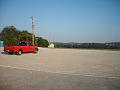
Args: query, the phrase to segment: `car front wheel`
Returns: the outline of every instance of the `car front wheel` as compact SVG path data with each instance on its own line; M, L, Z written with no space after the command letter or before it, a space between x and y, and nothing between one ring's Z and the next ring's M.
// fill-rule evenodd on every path
M35 48L34 53L37 53L38 51L38 49L36 49Z

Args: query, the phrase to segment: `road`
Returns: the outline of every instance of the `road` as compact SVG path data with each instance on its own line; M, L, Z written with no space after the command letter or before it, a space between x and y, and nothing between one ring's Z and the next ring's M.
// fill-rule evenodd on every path
M97 50L77 49L56 49L40 48L39 52L37 54L31 53L26 53L19 56L15 55L10 55L3 52L1 48L0 61L0 90L120 90L120 51L104 50Z

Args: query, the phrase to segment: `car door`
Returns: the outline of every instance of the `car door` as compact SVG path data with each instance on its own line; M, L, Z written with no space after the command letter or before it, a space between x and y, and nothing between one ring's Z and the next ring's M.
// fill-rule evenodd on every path
M35 51L34 50L34 45L33 47L32 43L28 43L30 53L31 52Z
M29 49L26 42L21 42L20 45L23 52L29 52Z

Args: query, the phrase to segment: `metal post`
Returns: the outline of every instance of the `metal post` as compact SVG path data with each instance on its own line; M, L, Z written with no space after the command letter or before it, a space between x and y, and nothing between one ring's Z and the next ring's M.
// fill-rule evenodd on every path
M32 15L32 43L34 46L34 17Z

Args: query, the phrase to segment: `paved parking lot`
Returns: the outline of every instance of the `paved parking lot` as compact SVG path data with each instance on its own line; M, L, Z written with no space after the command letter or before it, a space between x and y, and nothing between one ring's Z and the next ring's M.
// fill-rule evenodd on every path
M5 54L3 51L0 55L0 90L34 90L84 90L120 90L120 51L102 50L97 50L69 49L56 49L40 48L39 52L37 54L31 53L26 53L21 55L21 56Z

